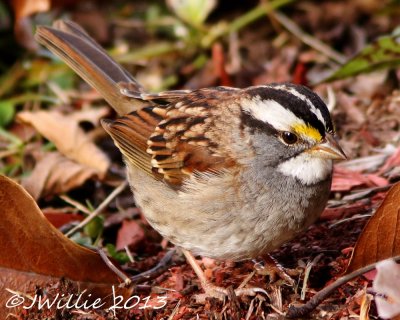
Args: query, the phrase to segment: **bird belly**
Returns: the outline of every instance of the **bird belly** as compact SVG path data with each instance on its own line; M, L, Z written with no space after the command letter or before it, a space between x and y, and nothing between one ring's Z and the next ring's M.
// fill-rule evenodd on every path
M289 195L271 198L270 189L260 188L255 192L243 192L232 187L229 174L225 178L217 177L210 177L216 181L206 180L190 184L182 191L177 191L167 187L164 183L155 180L139 170L131 169L129 172L136 203L142 210L149 223L163 236L176 245L202 256L219 259L240 260L252 258L275 249L285 242L290 240L311 224L320 214L324 208L329 192L329 182L326 188L326 192L315 192L311 190L300 193L301 197ZM252 196L248 199L243 199L245 193L247 197Z

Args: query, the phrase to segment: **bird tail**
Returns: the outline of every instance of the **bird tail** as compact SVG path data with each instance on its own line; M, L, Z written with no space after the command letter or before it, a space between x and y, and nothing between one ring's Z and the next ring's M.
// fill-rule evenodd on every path
M141 86L127 71L108 55L106 51L79 26L75 23L71 21L63 21L59 20L54 23L53 27L38 26L35 37L38 42L46 47L65 62L68 65L82 78L99 92L110 105L115 109L118 114L123 115L139 109L149 104L140 99L129 97L121 93L120 83L129 84L130 91L137 92L138 98L144 92Z

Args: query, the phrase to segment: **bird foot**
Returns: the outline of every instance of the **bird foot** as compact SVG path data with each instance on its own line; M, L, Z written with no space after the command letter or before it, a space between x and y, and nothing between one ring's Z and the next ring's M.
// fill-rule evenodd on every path
M260 293L267 295L269 294L264 289L256 287L238 288L234 290L230 290L222 287L217 286L207 282L207 283L203 284L202 287L205 293L203 294L199 294L195 296L196 302L201 303L205 302L205 299L210 297L215 298L219 300L223 300L233 295L237 297L242 296L254 296Z
M278 281L280 278L284 282L292 286L294 286L296 282L291 276L299 273L295 270L285 269L270 256L265 259L265 264L259 263L255 263L255 269L257 273L261 275L265 275L269 276L271 283Z

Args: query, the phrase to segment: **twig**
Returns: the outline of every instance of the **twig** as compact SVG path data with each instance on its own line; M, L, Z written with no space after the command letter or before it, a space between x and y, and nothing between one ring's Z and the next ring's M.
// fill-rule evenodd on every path
M300 297L301 300L305 300L305 296L307 291L308 278L312 268L316 265L323 255L324 254L318 254L311 262L307 263L307 265L305 269L305 273L304 277L303 284Z
M311 312L325 299L332 294L334 290L351 280L365 273L370 271L375 268L379 261L359 269L338 279L334 282L318 292L304 305L298 307L290 306L288 311L286 315L287 318L297 318L305 316ZM400 261L400 256L390 258L397 262Z
M88 215L92 214L91 213L89 209L77 201L72 199L69 197L65 195L62 195L59 197L67 203L73 206L80 211Z
M259 5L240 16L227 25L224 25L219 28L211 29L209 33L203 38L202 43L203 47L207 48L211 46L217 39L230 33L237 32L243 28L256 21L262 17L277 9L290 3L296 0L276 0L270 2L267 4L262 3Z
M82 228L83 227L104 210L111 201L120 193L125 189L127 185L127 181L125 181L113 191L96 209L76 226L70 230L66 233L66 236L70 236L78 230Z
M134 259L130 250L128 246L126 245L125 244L124 248L127 255L131 263L135 262L134 261Z
M301 29L291 20L285 15L279 12L272 12L273 17L280 23L289 31L297 37L303 42L313 48L340 64L344 64L347 60L345 56L334 50L330 47L321 41L313 37L305 32Z
M250 305L246 314L245 320L249 320L254 310L254 300L257 298L253 298L255 299L252 299Z
M111 262L107 255L103 249L99 249L98 252L100 256L102 259L106 264L117 276L123 280L125 286L129 286L132 283L129 277L127 276Z
M244 288L253 277L256 273L256 272L254 269L250 274L246 276L246 277L238 287L239 288Z
M181 300L179 300L177 304L175 306L171 314L168 318L168 320L170 320L174 319L175 316L179 310L180 304L181 304Z
M253 9L242 15L233 21L229 26L229 32L234 32L238 31L249 24L257 20L264 15L268 14L281 7L294 1L295 0L276 0L265 4L261 3L261 4Z
M156 266L144 272L137 275L131 277L130 279L134 284L142 283L149 280L153 279L157 277L169 269L169 267L173 264L172 259L172 258L176 252L176 248L174 248L166 253L165 255Z

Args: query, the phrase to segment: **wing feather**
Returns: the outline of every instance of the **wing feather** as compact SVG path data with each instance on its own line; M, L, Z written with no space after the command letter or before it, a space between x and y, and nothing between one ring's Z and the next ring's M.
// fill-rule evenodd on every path
M212 136L214 124L209 120L213 118L209 113L213 111L209 106L210 101L204 101L205 94L196 92L184 93L179 90L179 99L167 105L158 104L141 109L111 122L106 122L104 126L124 155L132 164L158 179L164 180L170 184L180 187L188 177L198 172L211 172L215 174L235 164L231 157L218 153L217 139ZM212 103L218 103L215 99ZM215 94L220 93L219 89Z

